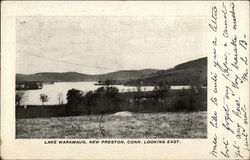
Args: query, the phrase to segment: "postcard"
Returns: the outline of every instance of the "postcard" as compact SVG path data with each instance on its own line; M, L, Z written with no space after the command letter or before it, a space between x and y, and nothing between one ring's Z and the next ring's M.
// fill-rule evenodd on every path
M6 1L2 3L1 26L1 159L8 159L249 159L250 155L249 138L249 1L72 1L29 1L17 2Z

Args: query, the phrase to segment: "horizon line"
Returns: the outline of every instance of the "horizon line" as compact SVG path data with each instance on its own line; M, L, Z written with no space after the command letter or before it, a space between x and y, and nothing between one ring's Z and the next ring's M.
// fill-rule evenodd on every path
M173 68L177 66L178 65L190 62L204 58L208 58L206 55L205 57L201 57L196 59L184 62L177 64L175 66L163 69L161 68L162 69L158 68L159 69L155 68L151 68L139 69L125 69L117 70L109 72L104 73L92 74L87 74L82 72L74 71L61 71L63 72L57 71L44 71L32 73L15 73L18 74L29 75L43 73L78 73L88 75L100 75L112 73L122 71L135 71L150 70L159 70L157 71L164 70L168 70Z

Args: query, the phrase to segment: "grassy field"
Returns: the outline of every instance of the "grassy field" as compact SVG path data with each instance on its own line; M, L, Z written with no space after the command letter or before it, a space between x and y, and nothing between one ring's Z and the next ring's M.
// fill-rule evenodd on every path
M101 134L100 129L100 122L99 124L100 115L85 116L63 117L44 118L24 119L17 119L16 124L16 138L79 138L83 139L90 138L206 138L207 134L207 112L190 112L186 113L182 112L154 113L140 113L120 112L122 113L110 114L104 115L101 125L104 130L104 135Z

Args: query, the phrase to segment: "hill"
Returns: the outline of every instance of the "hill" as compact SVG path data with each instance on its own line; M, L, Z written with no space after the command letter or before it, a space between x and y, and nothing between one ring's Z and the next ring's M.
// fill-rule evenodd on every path
M117 84L133 85L137 85L139 82L143 82L144 85L156 85L160 82L163 82L167 84L176 85L185 85L198 84L207 85L207 57L206 57L176 65L174 68L163 70L152 69L136 70L123 70L115 72L107 73L108 74L91 75L74 72L57 73L51 72L45 72L27 75L23 74L16 74L16 82L25 81L30 81L63 82L69 82L90 81L94 81L110 79L111 80L115 80Z
M122 81L127 80L137 79L141 78L145 78L151 76L155 73L159 71L160 70L152 69L146 69L142 70L123 70L115 72L99 75L97 75L96 79L103 80L110 79Z
M16 80L17 82L24 81L40 81L45 82L43 81L50 82L68 82L87 81L94 81L110 79L121 81L131 80L141 78L145 78L158 71L159 70L150 69L146 69L144 70L124 70L105 74L95 75L91 75L74 72L59 73L53 72L45 72L26 75L28 74L17 74L16 76Z
M75 72L57 73L47 72L43 72L41 73L32 74L28 75L22 74L17 74L16 77L16 81L40 81L45 82L43 81L50 82L67 82L84 81L87 79L88 79L92 76L85 74L83 74Z
M133 80L126 83L126 85L135 85L139 83L137 82L143 82L144 85L155 85L159 83L159 82L163 82L167 84L176 85L189 85L196 84L207 85L207 57L205 57L199 59L187 62L177 65L173 68L166 70L161 70L155 73L151 76L146 78L142 78L137 80Z

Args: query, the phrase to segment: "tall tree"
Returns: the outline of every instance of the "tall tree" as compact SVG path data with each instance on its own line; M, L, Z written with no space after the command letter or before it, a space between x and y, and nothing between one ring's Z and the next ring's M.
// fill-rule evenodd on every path
M93 97L94 99L93 94L95 94L91 91L87 92L85 96L86 110L89 116L91 113L91 108L93 105Z
M84 96L82 91L75 89L70 89L67 94L67 106L68 104L67 111L68 113L72 113L76 112L80 103L84 100Z

